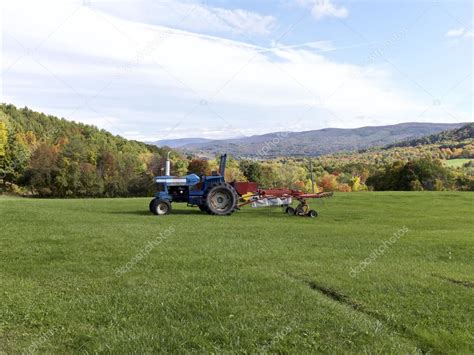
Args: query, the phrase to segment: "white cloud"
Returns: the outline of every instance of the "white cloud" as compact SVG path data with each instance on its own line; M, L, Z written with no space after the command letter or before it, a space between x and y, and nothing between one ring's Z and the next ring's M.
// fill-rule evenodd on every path
M452 29L448 31L445 35L447 37L462 37L467 38L474 37L474 31L471 29L462 27L460 28Z
M276 27L276 19L272 16L268 15L264 15L254 12L241 9L228 9L207 5L197 0L159 0L115 1L107 1L101 0L91 2L91 9L98 9L121 18L154 25L162 25L199 32L208 31L220 33L249 34L264 35L269 33Z
M457 29L452 29L448 31L445 35L445 36L450 37L455 37L462 36L464 33L464 28L461 28Z
M77 2L59 1L49 8L42 2L35 2L23 7L16 1L11 1L4 14L4 28L9 33L4 38L4 65L15 64L3 76L4 95L14 104L23 105L67 118L96 124L115 133L146 139L204 136L210 138L262 133L277 130L315 129L326 127L353 127L365 125L397 123L401 121L414 120L426 107L392 83L389 69L382 67L366 67L332 61L321 54L321 49L332 50L328 43L318 42L297 46L280 46L268 49L236 41L128 20L86 7L78 8ZM35 48L41 42L41 47L25 57L24 48ZM432 115L428 120L437 121Z
M235 10L231 10L218 8L211 8L207 10L220 20L223 28L229 28L230 31L234 31L238 33L244 33L267 34L274 28L276 20L273 16L264 16L251 12L239 9Z
M311 13L316 19L320 19L324 17L333 17L342 18L347 17L349 13L346 7L342 6L338 6L334 4L331 0L296 0L301 5L311 8Z

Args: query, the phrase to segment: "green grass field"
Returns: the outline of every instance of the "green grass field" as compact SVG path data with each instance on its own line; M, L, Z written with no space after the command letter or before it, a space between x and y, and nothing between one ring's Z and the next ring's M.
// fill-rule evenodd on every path
M229 217L208 216L196 210L175 204L172 216L156 217L148 213L148 199L48 200L11 198L0 198L0 353L38 352L43 353L123 353L178 352L301 353L314 352L337 353L474 353L474 240L473 230L474 194L447 192L391 192L387 193L341 193L313 204L321 215L315 219L285 216L280 209L245 209Z
M463 167L463 165L471 161L473 159L465 159L459 158L461 159L455 159L445 160L443 161L445 165L446 166L452 168L459 168Z

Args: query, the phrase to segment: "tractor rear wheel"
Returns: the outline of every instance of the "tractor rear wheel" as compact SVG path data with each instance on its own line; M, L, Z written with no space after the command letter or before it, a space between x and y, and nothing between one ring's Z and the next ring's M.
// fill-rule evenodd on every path
M204 196L205 205L204 206L205 210L210 214L215 215L230 215L237 209L237 205L238 199L237 194L234 188L230 185L226 183L218 183L208 188Z
M155 199L153 204L152 211L155 215L166 215L170 214L172 209L171 207L171 203L167 200L163 200Z

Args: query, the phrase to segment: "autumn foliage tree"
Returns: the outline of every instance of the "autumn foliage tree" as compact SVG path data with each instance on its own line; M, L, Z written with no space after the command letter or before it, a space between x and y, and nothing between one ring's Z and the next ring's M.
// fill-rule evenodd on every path
M211 168L208 160L204 159L192 159L189 163L188 168L188 172L197 174L198 175L210 175L211 171Z
M56 180L59 175L60 171L58 164L59 156L58 148L56 146L46 143L41 143L32 154L29 168L27 169L26 176L28 184L42 196L47 196L52 194L56 185Z

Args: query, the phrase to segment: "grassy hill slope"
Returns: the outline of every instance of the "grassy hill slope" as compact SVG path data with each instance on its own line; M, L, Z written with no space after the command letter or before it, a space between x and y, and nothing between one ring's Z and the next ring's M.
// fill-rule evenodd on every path
M148 199L49 200L0 198L2 225L0 229L0 347L6 354L34 350L42 353L103 352L118 353L143 352L342 353L472 353L474 341L472 298L473 282L472 193L340 193L316 206L321 215L316 219L291 217L283 214L280 209L244 209L230 217L218 218L202 214L198 210L176 206L172 215L160 219L147 212ZM386 241L405 227L406 231L392 244Z

